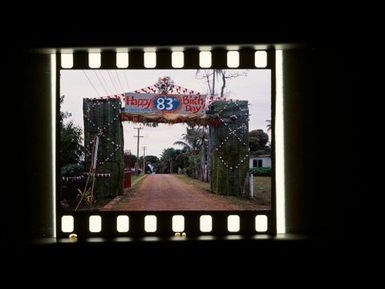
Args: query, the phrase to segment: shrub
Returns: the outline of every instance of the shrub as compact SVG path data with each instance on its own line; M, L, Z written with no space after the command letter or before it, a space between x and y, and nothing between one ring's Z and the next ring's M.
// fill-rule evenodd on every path
M269 167L258 167L260 168L255 167L255 168L250 169L250 173L254 176L271 176L271 168Z
M84 171L84 165L80 164L70 164L61 168L60 196L60 200L63 207L65 208L64 205L71 207L69 208L74 208L77 203L78 189L83 190L86 182L86 177L83 175ZM64 177L64 179L61 178Z
M84 165L78 164L68 164L70 165L63 166L61 169L61 176L64 177L74 177L83 175L84 171Z

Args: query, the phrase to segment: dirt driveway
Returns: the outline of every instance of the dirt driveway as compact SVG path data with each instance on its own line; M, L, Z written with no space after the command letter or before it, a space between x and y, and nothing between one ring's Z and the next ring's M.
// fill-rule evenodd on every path
M205 190L186 183L175 175L167 174L155 174L146 176L144 180L136 187L133 193L117 197L104 206L102 210L123 210L127 211L144 210L233 210L258 209L255 207L246 207L228 200L229 197L217 195L210 193ZM247 204L251 204L249 200Z

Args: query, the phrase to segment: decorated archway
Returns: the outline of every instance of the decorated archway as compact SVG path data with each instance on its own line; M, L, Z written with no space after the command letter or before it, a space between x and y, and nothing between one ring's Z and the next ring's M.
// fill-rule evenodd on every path
M128 121L142 123L186 123L192 126L201 125L209 127L208 164L212 192L217 194L243 196L249 196L250 192L248 167L249 161L248 128L249 115L248 102L243 100L228 100L203 94L177 85L168 77L160 77L157 83L141 89L110 97L102 97L83 100L85 156L86 170L92 174L94 181L92 190L94 198L110 198L123 193L123 182L124 166L123 149L124 145L122 121Z

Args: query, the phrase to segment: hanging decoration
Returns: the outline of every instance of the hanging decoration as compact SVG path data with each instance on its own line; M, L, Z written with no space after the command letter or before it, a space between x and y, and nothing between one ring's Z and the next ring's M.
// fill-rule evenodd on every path
M158 93L161 94L168 94L170 90L171 91L172 91L174 87L174 82L169 76L165 76L163 77L159 77L158 81L154 86L158 89Z

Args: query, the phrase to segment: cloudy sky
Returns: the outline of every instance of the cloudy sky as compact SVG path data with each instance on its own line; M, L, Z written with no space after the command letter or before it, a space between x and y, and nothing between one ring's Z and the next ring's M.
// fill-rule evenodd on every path
M132 91L155 84L160 76L170 76L177 85L206 94L208 90L206 80L196 79L196 70L62 70L60 81L60 94L66 96L61 110L72 114L70 120L83 129L83 119L82 104L83 98L89 98L110 95ZM266 132L267 120L271 120L271 99L270 70L237 70L246 75L227 80L226 90L229 98L249 101L250 117L249 130L262 129ZM181 123L172 125L162 124L155 128L145 127L139 133L144 137L140 139L140 157L143 153L143 146L146 146L146 155L154 155L159 157L164 149L170 147L181 148L172 144L176 141L182 140L182 136L186 131L186 125ZM137 146L137 140L134 136L137 132L134 127L143 126L129 122L124 122L124 149L136 154ZM216 86L219 90L220 85L219 81Z

